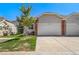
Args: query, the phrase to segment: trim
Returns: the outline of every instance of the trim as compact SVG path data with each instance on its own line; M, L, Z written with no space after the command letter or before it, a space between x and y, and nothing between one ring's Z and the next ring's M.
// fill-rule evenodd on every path
M35 23L35 35L37 35L38 29L38 17Z
M66 31L66 21L65 20L61 20L61 31L62 35L65 35Z

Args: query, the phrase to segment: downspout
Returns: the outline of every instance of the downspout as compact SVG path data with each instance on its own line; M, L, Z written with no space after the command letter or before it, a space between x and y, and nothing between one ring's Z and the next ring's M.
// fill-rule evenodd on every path
M39 18L38 17L35 23L35 35L39 35L37 34L38 32L38 22Z

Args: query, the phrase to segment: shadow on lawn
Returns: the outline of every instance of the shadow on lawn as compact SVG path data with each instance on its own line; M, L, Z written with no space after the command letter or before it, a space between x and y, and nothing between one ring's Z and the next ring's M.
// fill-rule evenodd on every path
M0 52L4 52L13 51L34 51L35 50L36 42L36 36L27 36L19 35L14 38L5 42L0 43ZM30 38L27 38L28 37Z

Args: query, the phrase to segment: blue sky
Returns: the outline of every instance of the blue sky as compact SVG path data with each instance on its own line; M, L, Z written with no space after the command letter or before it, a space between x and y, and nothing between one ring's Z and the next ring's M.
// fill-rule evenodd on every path
M0 3L0 16L2 16L9 20L16 20L16 16L20 16L21 15L21 11L18 9L20 8L22 4L21 3L17 4L19 3Z
M71 13L78 12L79 12L79 3L48 3L46 4L42 3L44 4L41 3L37 4L39 3L34 4L32 3L28 4L32 6L31 16L32 15L33 16L38 16L45 12L52 12L57 13L61 15L67 15Z
M66 3L31 3L28 5L32 6L31 15L32 16L38 16L45 12L52 12L59 13L61 15L67 15L74 12L79 12L79 4L77 3L68 3L70 4ZM1 3L0 4L0 16L2 16L9 20L16 20L16 16L20 16L21 15L21 11L18 9L20 8L22 4L20 3L5 3L7 4L3 3L5 4ZM27 2L26 5L25 3L26 7L28 6Z

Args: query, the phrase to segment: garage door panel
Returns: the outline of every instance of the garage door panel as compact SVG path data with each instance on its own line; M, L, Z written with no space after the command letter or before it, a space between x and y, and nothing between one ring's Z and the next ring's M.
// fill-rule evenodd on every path
M75 23L66 23L66 35L79 35L79 24Z
M38 23L38 35L61 35L61 23Z

